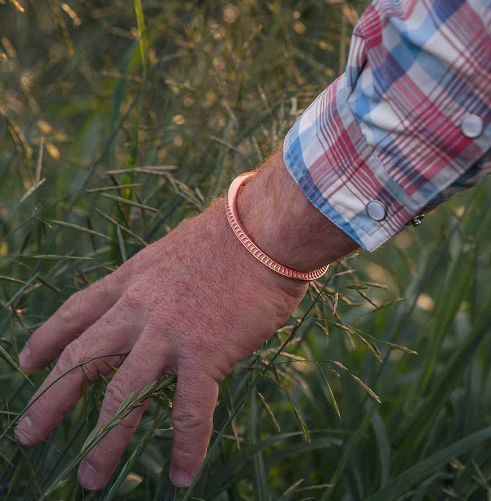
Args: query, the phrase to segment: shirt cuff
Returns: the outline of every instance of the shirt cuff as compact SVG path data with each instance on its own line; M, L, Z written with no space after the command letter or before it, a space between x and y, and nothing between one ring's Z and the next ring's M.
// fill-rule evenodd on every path
M406 208L397 197L404 195L396 184L387 176L374 151L367 143L347 103L345 76L343 74L329 86L312 104L297 121L285 138L283 150L286 167L308 200L325 216L367 251L373 251L406 226L413 216L413 212Z

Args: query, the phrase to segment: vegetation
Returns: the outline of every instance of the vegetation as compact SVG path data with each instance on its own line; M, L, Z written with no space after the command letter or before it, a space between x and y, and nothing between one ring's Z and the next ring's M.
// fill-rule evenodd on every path
M34 390L48 372L27 376L18 368L18 353L32 330L49 317L68 296L108 273L152 240L162 237L183 219L198 213L239 173L260 164L280 141L299 114L345 66L351 29L363 7L360 3L305 0L134 0L68 0L0 0L0 500L41 500L291 500L491 500L490 403L491 362L489 284L491 280L489 186L487 181L428 216L421 227L407 229L374 255L361 254L333 265L327 277L315 283L289 324L222 383L212 442L200 479L188 489L174 490L168 478L171 431L169 417L174 381L165 380L128 399L120 410L117 420L148 394L155 397L110 486L102 493L83 492L76 480L76 466L83 454L108 430L93 432L107 380L96 384L46 443L29 451L15 442L12 430Z

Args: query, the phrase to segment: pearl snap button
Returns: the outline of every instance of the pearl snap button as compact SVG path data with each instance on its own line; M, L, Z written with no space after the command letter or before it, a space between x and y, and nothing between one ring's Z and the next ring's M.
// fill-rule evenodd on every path
M461 130L463 134L467 137L472 139L477 138L481 135L484 129L484 123L482 119L478 116L473 114L470 114L463 118L461 125Z
M384 204L378 200L374 200L367 203L366 209L368 216L373 220L377 221L381 221L385 218L387 214L387 210Z

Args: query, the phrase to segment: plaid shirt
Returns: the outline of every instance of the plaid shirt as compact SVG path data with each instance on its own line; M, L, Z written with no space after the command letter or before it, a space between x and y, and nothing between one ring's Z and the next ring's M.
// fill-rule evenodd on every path
M421 214L437 206L458 192L477 183L491 168L491 0L375 0L355 25L346 72L332 83L300 117L284 141L284 158L287 168L311 203L366 250L373 251Z

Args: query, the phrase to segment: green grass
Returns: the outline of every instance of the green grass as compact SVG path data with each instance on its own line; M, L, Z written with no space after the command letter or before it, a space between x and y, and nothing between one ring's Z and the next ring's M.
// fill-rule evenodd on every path
M118 420L149 393L155 397L109 487L102 493L83 492L76 482L76 463L107 429L92 435L107 380L96 384L46 443L27 451L17 446L11 428L48 371L27 377L18 370L18 354L28 335L70 295L108 273L148 243L165 235L183 219L196 214L226 188L232 177L264 161L302 111L345 65L353 20L364 5L301 0L188 1L184 0L81 2L2 0L0 8L0 500L144 500L203 499L208 501L257 500L423 501L491 499L491 434L490 255L489 182L461 195L425 219L422 227L407 229L374 255L361 254L333 265L327 277L316 283L288 324L223 382L215 418L213 439L199 481L188 490L174 490L168 479L171 437L169 407L174 387L171 380L146 388L145 395L135 395L122 406Z

